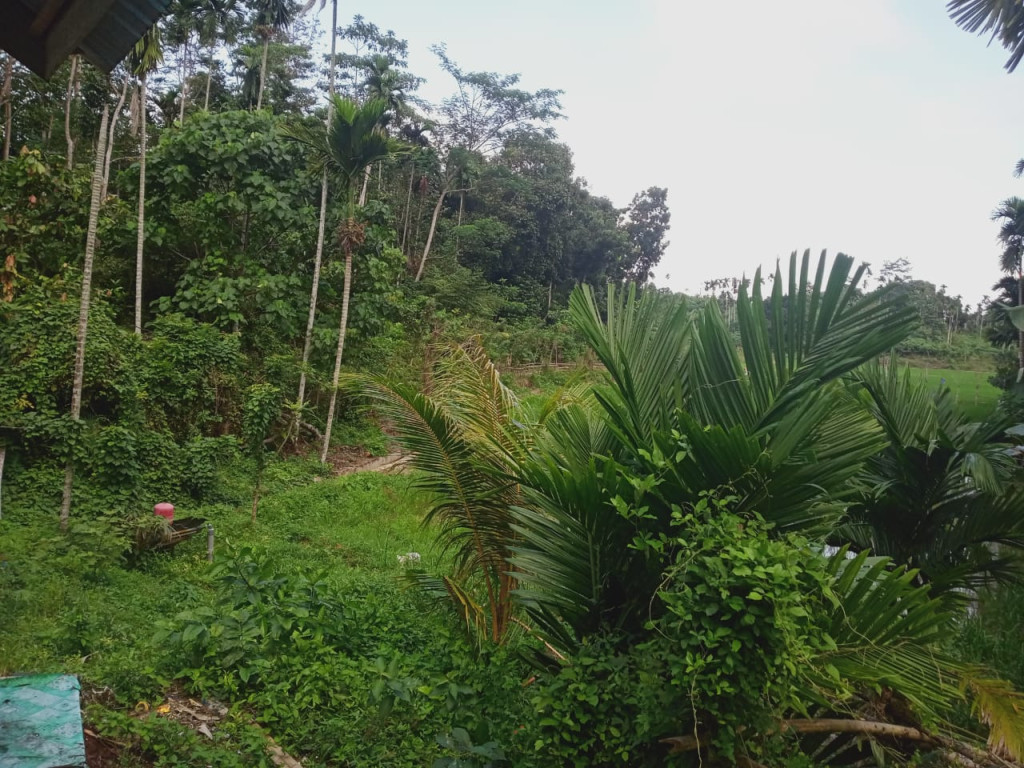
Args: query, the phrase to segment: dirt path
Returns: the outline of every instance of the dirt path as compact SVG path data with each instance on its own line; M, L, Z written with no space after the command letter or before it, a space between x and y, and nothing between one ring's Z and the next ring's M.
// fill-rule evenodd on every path
M400 452L392 452L382 456L371 456L365 450L349 447L341 447L331 451L328 456L328 462L332 468L331 476L335 477L353 474L360 472L374 472L392 474L404 473L408 470L411 456Z

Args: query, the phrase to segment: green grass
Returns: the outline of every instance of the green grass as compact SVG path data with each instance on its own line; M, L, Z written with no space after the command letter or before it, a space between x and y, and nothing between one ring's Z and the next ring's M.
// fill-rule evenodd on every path
M203 585L206 570L206 536L198 536L178 546L173 552L146 555L136 568L117 567L121 549L108 530L91 521L73 519L71 535L66 539L58 533L54 519L23 511L8 502L0 528L0 652L0 674L70 670L103 685L111 668L119 666L126 655L147 653L154 622L172 617ZM262 500L257 521L252 523L248 504L202 506L177 513L202 516L215 526L215 560L221 560L246 547L293 570L320 571L338 585L358 578L397 583L402 571L396 556L413 550L422 553L424 566L436 565L441 554L435 550L433 532L421 525L426 506L412 489L409 477L360 474L273 491ZM267 484L275 488L275 475L290 464L271 466Z
M506 379L505 382L517 396L521 404L529 411L536 412L546 404L550 399L566 390L589 386L599 383L604 375L602 372L581 368L574 370L542 370L517 379Z
M408 476L357 474L335 479L319 478L316 464L295 460L271 464L265 478L267 491L255 522L251 521L244 472L230 480L234 502L196 507L180 513L206 517L216 527L216 564L267 563L277 579L314 578L335 606L327 619L308 618L313 628L264 659L259 681L246 685L219 668L216 657L190 663L186 646L156 639L161 627L173 632L188 616L223 607L223 574L213 579L204 536L182 543L172 552L146 554L133 568L121 559L125 541L96 518L75 517L68 537L58 533L55 516L42 513L22 495L6 501L0 532L0 675L34 672L70 672L82 678L90 727L134 748L125 753L124 766L268 765L254 720L311 768L319 765L426 766L445 753L434 738L455 727L486 726L492 719L506 744L518 715L503 717L502 713L523 703L521 662L491 650L492 660L480 662L449 611L436 610L419 591L408 588L397 555L419 551L425 571L447 571L433 531L422 524L427 505ZM233 706L214 743L158 717L137 717L136 709L155 708L180 674L188 693L198 699L210 694ZM372 687L384 681L404 699L371 696ZM317 641L321 626L329 639Z
M948 387L964 411L972 418L983 419L995 409L1002 392L987 381L991 372L914 367L915 374L931 388L937 390L943 384Z
M1002 391L989 383L990 371L957 370L916 365L911 362L910 366L917 377L932 389L936 390L943 385L947 386L967 415L974 419L984 419L996 408ZM540 371L521 381L511 382L511 387L527 408L538 408L561 389L582 383L598 383L602 374L591 371Z

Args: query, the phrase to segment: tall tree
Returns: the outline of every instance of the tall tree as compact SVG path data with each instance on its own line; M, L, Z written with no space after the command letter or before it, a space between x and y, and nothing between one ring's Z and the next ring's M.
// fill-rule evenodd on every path
M339 176L339 196L343 202L343 217L337 231L338 243L345 255L344 282L341 317L328 412L320 460L326 462L336 405L338 384L347 328L352 282L353 251L365 241L365 224L356 217L356 191L358 182L366 167L395 153L396 147L384 130L384 121L388 106L386 102L378 100L366 102L362 107L352 100L336 96L332 100L334 119L325 133L319 136L301 132L293 133L293 137L309 146L318 160L334 170Z
M1018 283L1018 306L1022 306L1021 299L1024 294L1024 199L1011 197L1001 203L992 215L992 219L1000 223L1000 230L998 238L1003 247L1000 259L1000 267L1003 272L1016 276ZM1018 382L1024 378L1024 329L1018 333Z
M71 115L74 96L77 90L77 76L80 56L76 54L70 57L70 70L64 108L64 118L66 146L66 169L71 169L73 165L73 159L75 144L71 131Z
M388 110L385 116L385 124L396 125L405 109L405 96L402 74L391 66L392 62L387 55L375 54L366 59L367 77L364 86L365 98L369 100L382 100L388 104ZM371 176L372 166L366 166L358 202L360 206L365 204L369 181Z
M126 99L131 78L129 74L125 72L117 102L112 112L109 126L106 150L104 160L103 178L101 188L101 198L105 199L107 194L114 142L118 120Z
M141 336L142 330L142 309L144 246L146 159L147 153L147 75L163 61L162 45L159 29L155 24L136 44L129 60L132 72L138 79L138 97L140 148L139 163L140 167L137 215L137 226L134 330L136 335Z
M102 204L101 192L108 123L108 107L104 104L99 130L91 186L91 197L82 274L81 295L72 391L71 418L76 427L80 420L86 345L89 318L92 276L98 225L99 210ZM67 458L63 495L60 513L60 526L63 531L67 529L70 514L74 471L73 447Z
M216 46L222 41L229 44L235 41L242 16L236 0L205 0L201 6L197 23L199 43L207 48L206 59L207 71L203 109L208 112L213 75L217 65Z
M178 121L183 123L189 92L190 54L191 42L202 14L201 10L204 0L175 0L168 15L165 30L166 39L169 45L179 49L178 58L179 79L178 100Z
M307 379L307 370L311 350L324 248L328 193L328 168L326 163L322 171L320 204L317 239L314 259L312 283L304 340L294 422L292 426L293 436L297 437L301 421L302 411L305 401L305 391ZM329 99L326 120L326 130L330 132L335 93L335 65L337 38L337 0L332 0L331 42L330 57L328 67L328 93ZM303 13L314 7L312 1L303 8ZM321 0L320 6L321 11L326 4L326 0Z
M623 266L623 275L626 280L643 283L652 278L654 268L660 261L669 243L664 238L669 228L671 215L667 203L667 188L652 187L635 195L626 212L625 227L630 243L630 254L628 260Z
M421 280L430 253L440 214L446 197L452 192L469 155L478 153L486 155L496 150L510 134L534 131L539 127L561 117L560 91L547 89L530 92L517 87L520 79L519 75L502 75L491 72L466 72L451 60L443 46L435 46L432 50L439 59L441 66L456 81L457 93L442 102L436 133L444 170L437 184L437 196L426 240L415 274L416 282Z
M293 8L290 0L259 0L256 4L256 15L255 22L257 34L262 38L263 44L260 71L259 87L256 106L257 110L262 109L263 96L265 88L269 44L271 37L290 26L293 16Z

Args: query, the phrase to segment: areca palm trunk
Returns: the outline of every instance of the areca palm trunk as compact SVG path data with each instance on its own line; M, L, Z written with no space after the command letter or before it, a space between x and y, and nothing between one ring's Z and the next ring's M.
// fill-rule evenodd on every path
M118 117L124 104L127 94L129 78L126 78L124 82L110 122L107 141L107 146L104 159L104 163L103 178L101 190L101 199L106 199L108 190L110 170L115 135Z
M404 254L406 247L406 243L410 225L411 206L411 202L415 170L415 159L411 167L404 214L404 219L403 230L400 246Z
M364 172L363 181L358 203L361 206L365 205L368 191L368 185L372 172L372 165L366 167Z
M179 123L183 123L188 91L188 37L186 36L183 48L182 70L181 77L181 97L179 111Z
M262 109L262 105L268 59L269 39L269 34L264 36L264 42L261 63L259 88L258 89L257 110Z
M67 148L66 153L66 162L65 169L70 170L73 165L73 156L75 143L71 135L71 129L70 125L71 117L71 109L72 101L74 96L76 76L79 56L76 54L71 57L70 62L70 68L68 85L65 102L65 135Z
M204 102L203 110L209 112L209 103L213 70L214 68L213 49L211 46L210 53L210 62L206 82Z
M293 426L293 436L297 439L302 416L302 408L304 404L307 375L306 371L309 361L318 297L319 280L321 274L327 210L328 186L328 174L326 165L322 172L321 195L321 204L319 214L318 231L308 317L303 347L302 362L296 405L296 414ZM330 130L333 107L333 98L335 94L335 63L337 28L337 0L333 0L332 6L331 51L329 69L329 104L326 120L327 132Z
M12 87L13 65L13 57L9 54L6 56L4 80L1 100L2 100L5 111L4 141L2 153L2 160L6 161L9 158L10 152L12 121Z
M6 444L0 444L0 519L2 519L2 488L3 474L6 452Z
M95 252L99 210L102 203L101 192L103 168L107 139L108 109L105 105L102 113L92 176L90 209L88 222L82 279L79 320L78 324L71 407L71 419L76 423L80 420L86 344L89 316L92 275ZM74 470L73 451L68 454L60 516L60 530L67 530L70 513Z
M437 223L444 200L448 193L448 184L446 183L441 190L434 208L426 241L422 255L420 260L415 278L415 282L419 282L422 277L427 259L431 249L433 239L436 232Z
M139 86L140 92L140 168L137 219L137 241L135 287L135 310L134 331L137 336L142 336L142 308L143 274L145 199L147 140L146 109L146 74L142 73Z
M337 394L340 375L340 368L343 356L347 327L351 291L352 273L352 246L346 243L345 248L345 263L342 311L339 329L339 336L332 379L332 387L320 459L322 463L326 463L336 406Z

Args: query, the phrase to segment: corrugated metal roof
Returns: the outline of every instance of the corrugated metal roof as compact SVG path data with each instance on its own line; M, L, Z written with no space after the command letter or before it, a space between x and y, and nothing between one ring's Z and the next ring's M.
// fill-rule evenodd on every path
M109 72L127 55L133 46L167 9L171 0L5 0L0 27L0 46L39 75L48 78L71 53L80 53L101 70Z

